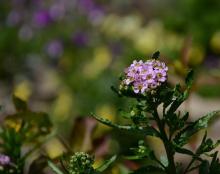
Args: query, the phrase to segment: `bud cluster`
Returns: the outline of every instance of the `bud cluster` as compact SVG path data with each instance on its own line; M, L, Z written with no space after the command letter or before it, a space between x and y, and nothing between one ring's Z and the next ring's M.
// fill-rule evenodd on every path
M77 152L72 156L70 157L69 166L69 170L70 174L89 174L94 170L92 166L94 162L94 158L87 154L88 153L82 152Z

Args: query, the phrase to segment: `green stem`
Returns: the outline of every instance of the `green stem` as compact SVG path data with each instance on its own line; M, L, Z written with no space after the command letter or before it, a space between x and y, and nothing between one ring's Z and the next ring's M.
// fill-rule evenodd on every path
M193 158L188 165L185 170L183 174L186 174L187 173L189 168L190 168L193 163L195 159Z
M169 140L165 131L165 125L164 123L160 118L158 114L157 109L155 109L153 114L157 123L159 130L160 130L161 138L163 142L165 149L168 161L169 162L167 168L167 173L170 174L176 174L176 168L174 160L174 153L172 147L172 145Z

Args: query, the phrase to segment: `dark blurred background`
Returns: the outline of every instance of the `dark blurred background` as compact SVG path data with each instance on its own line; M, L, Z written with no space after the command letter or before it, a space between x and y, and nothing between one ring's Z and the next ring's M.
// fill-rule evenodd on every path
M148 59L153 52L160 50L162 59L170 66L169 79L171 83L182 82L188 68L196 69L196 81L189 102L182 107L191 111L191 119L196 118L209 111L220 109L220 7L220 0L136 0L132 1L122 0L114 0L110 1L102 0L0 0L0 102L3 107L2 116L13 111L11 100L12 93L28 101L33 110L42 110L48 112L59 134L65 137L71 137L72 128L78 117L88 116L91 111L115 121L120 120L118 115L119 109L127 106L134 101L117 97L110 89L111 85L117 86L119 76L123 71L134 59ZM94 136L98 137L111 131L104 126L98 125ZM217 122L210 131L213 137L217 137ZM114 147L120 146L113 142ZM116 138L121 135L114 134Z

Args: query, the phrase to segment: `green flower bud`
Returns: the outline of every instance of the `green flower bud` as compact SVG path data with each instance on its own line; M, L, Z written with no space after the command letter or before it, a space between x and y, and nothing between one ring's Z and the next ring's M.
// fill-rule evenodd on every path
M92 166L94 162L94 158L89 155L89 154L82 152L77 152L72 156L70 157L69 164L69 173L72 174L91 174L94 170Z

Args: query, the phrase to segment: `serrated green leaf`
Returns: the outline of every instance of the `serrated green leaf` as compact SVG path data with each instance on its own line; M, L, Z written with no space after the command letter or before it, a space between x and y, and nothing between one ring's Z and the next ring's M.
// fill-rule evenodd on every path
M196 154L200 154L211 151L211 149L212 151L214 147L213 142L211 139L207 139L207 131L206 131L203 137L202 141L200 145L196 151Z
M209 152L216 148L220 143L220 141L219 139L216 143L212 143L214 142L209 138L207 140L207 130L204 135L201 143L196 152L197 155L203 154L204 153Z
M122 125L116 124L107 119L102 118L95 115L96 114L91 114L91 116L100 122L108 126L122 130L133 131L135 131L143 134L147 136L147 135L150 136L155 136L160 137L160 135L157 130L150 126L143 127L134 125Z
M114 156L110 158L110 159L105 161L102 165L95 169L96 170L99 172L103 172L116 160L117 156L115 154Z
M119 129L126 130L135 130L135 127L131 125L122 125L116 124L109 120L104 118L99 117L94 114L92 114L90 115L98 121L108 126Z
M48 161L48 166L57 174L64 174L55 164L50 161Z
M216 114L220 113L220 111L214 111L206 115L194 122L189 125L177 134L175 138L174 137L174 141L178 146L182 146L185 145L188 141L190 137L199 131L203 129L208 127L208 123L213 119Z
M13 96L13 102L15 107L17 111L26 111L28 109L26 101L25 101L14 95Z

